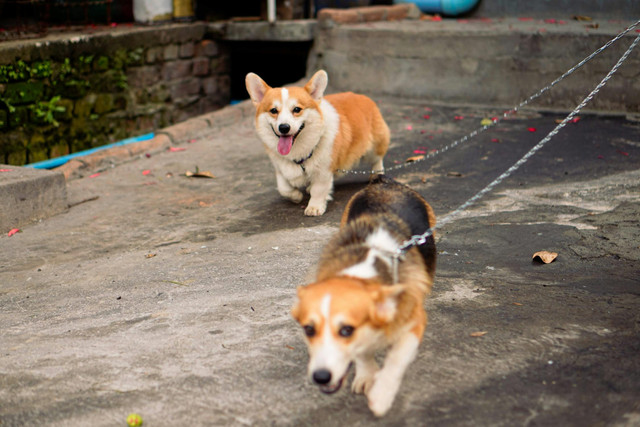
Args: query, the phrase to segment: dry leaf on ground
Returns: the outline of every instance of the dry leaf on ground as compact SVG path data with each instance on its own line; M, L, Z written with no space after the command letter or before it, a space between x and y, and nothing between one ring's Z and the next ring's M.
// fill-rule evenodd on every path
M532 257L533 261L537 258L541 261L546 264L550 263L554 261L558 255L559 254L555 252L545 251L539 251L535 253L534 253Z
M215 176L209 171L200 171L198 167L196 165L196 169L195 172L187 171L184 175L188 177L205 178L215 178Z
M476 331L478 332L473 332L469 335L472 337L481 337L487 334L489 332L487 331Z
M418 161L424 159L425 156L423 155L419 155L417 156L413 156L406 159L407 164L408 163Z

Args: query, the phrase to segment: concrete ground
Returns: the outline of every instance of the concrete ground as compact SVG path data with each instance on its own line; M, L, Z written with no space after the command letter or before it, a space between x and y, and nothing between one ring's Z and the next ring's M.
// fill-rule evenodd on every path
M430 320L417 360L412 364L389 415L378 421L368 410L365 398L345 390L326 397L306 380L306 352L301 333L289 314L297 285L305 283L323 245L335 231L347 198L367 183L363 175L341 178L326 214L318 218L303 217L303 207L284 200L277 193L271 164L254 134L251 114L238 114L239 120L210 131L188 126L173 149L139 155L108 167L84 171L84 177L68 181L69 211L23 228L20 233L0 239L0 426L123 426L128 413L139 412L148 426L197 425L310 425L617 426L640 425L640 163L640 122L618 116L584 115L566 128L510 178L438 233L438 269L433 292L426 304ZM457 207L514 163L551 129L563 115L531 111L520 113L454 149L389 174L424 194L440 218ZM408 157L442 147L480 126L481 119L500 115L501 109L434 105L426 101L377 99L394 135L386 166L403 163ZM560 254L552 264L533 263L532 254L543 249ZM216 175L214 179L183 176L196 168ZM247 111L247 104L231 108Z

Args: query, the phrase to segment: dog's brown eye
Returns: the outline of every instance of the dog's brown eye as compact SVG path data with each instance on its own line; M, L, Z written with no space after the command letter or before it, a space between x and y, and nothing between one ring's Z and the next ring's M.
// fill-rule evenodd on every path
M296 106L296 108L295 106L292 110L292 112L295 114L299 113L303 110L301 108Z
M355 329L354 327L347 325L343 326L342 326L339 331L339 335L343 337L350 337L353 333Z
M270 113L275 115L276 114L278 113L277 107L276 109L275 107L273 108L269 111Z
M314 327L310 325L305 325L303 328L304 332L307 337L312 337L315 335L315 331L316 332Z

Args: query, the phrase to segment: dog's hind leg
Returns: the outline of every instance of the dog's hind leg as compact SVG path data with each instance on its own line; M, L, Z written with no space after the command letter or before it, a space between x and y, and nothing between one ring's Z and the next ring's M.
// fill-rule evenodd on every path
M392 346L385 358L384 365L375 375L375 381L371 389L367 394L370 410L377 416L383 416L391 407L401 383L404 373L408 366L415 358L420 341L413 333L409 332Z
M352 392L357 394L368 393L374 382L375 374L379 368L375 360L374 354L366 354L355 359L355 376L352 385Z

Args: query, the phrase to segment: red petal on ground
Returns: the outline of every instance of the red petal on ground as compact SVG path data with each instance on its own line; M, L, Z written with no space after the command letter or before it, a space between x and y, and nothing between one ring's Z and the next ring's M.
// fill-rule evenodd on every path
M413 129L412 125L407 125L406 128L406 130L413 130Z
M455 115L454 120L463 120L464 118L464 116L456 116Z
M597 158L600 159L604 159L604 156L602 155L598 155Z
M89 178L95 178L99 176L100 174L101 173L96 173L91 175L90 174Z
M169 151L172 152L177 152L184 151L187 149L184 147L169 147Z
M552 18L548 19L545 19L544 22L547 23L553 24L557 23L557 20Z
M423 115L423 119L430 119L430 115Z
M150 174L151 172L151 170L145 170L141 173L144 175L145 175L145 176Z
M498 143L501 141L497 138L493 138L492 137L491 142Z
M534 127L529 127L527 130L530 132L535 132L538 130Z
M436 15L430 20L433 21L442 21L442 17L438 15Z
M20 230L17 228L15 228L11 230L8 233L8 237L10 237L19 232Z
M417 149L412 152L415 154L426 154L426 151L425 150L421 150Z
M13 170L14 169L0 169L0 172L9 172Z
M626 152L620 150L616 150L618 153L624 156L629 156L629 154L630 153Z
M531 17L521 17L517 19L520 21L527 22L535 20Z

